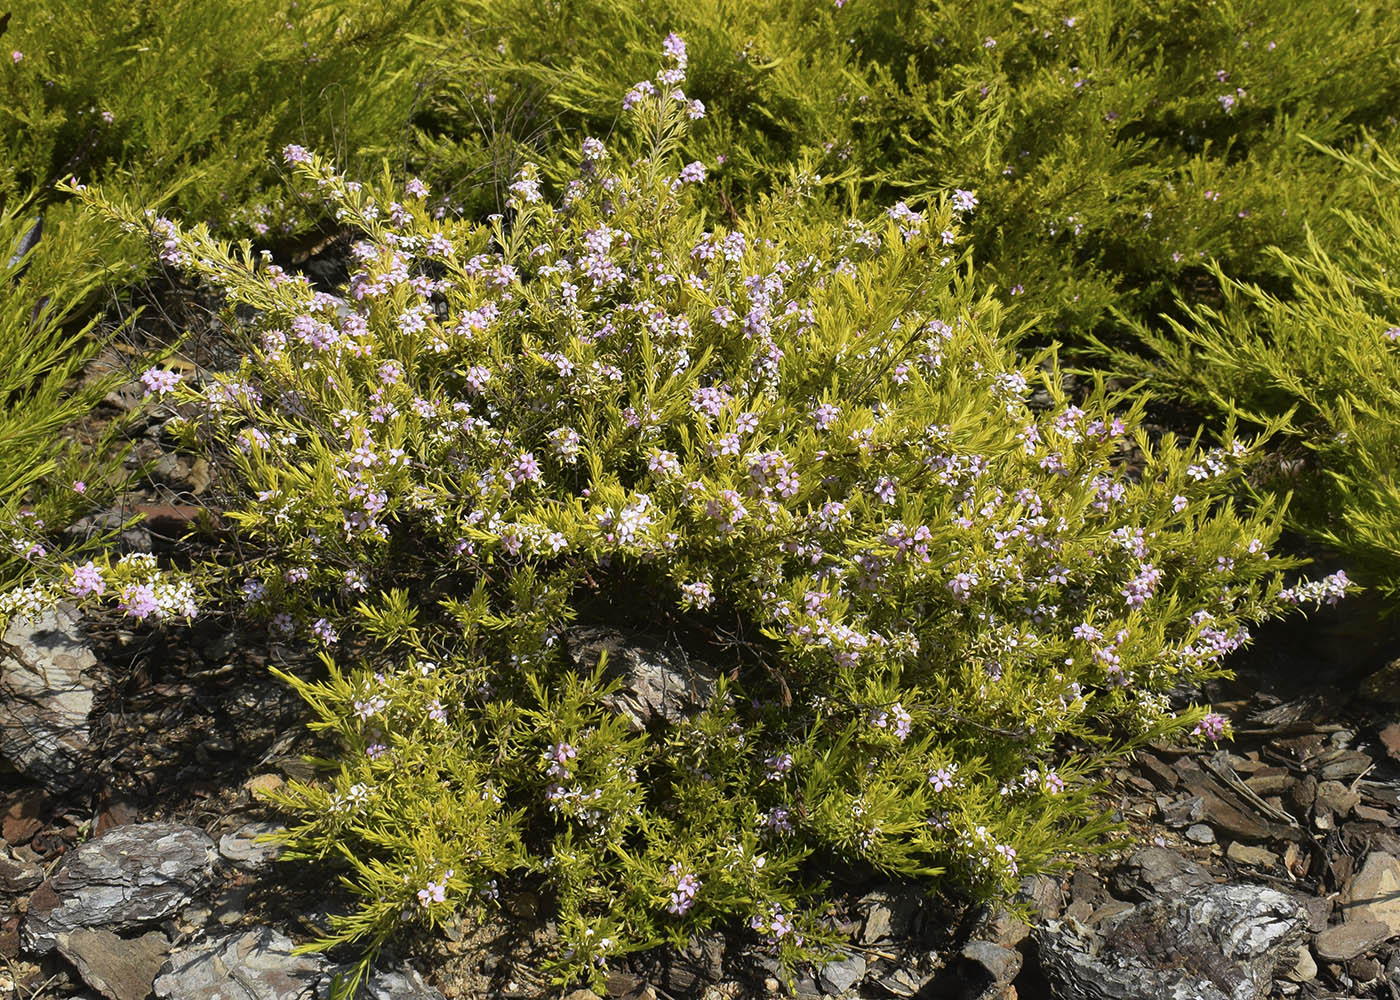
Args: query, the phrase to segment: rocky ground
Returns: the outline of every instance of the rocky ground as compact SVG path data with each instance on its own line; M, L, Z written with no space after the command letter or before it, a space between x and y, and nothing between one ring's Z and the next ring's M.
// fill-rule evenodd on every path
M1400 630L1378 626L1379 609L1362 598L1311 622L1272 626L1234 664L1240 679L1200 693L1235 720L1236 741L1221 747L1154 746L1111 775L1103 806L1125 823L1120 849L1078 861L1066 878L1033 877L1022 883L1020 915L923 897L916 888L849 872L828 917L851 934L847 955L798 979L797 996L1097 1000L1370 997L1400 1000L1400 659ZM126 632L58 613L36 626L13 628L1 648L0 753L10 769L0 779L0 994L22 999L298 1000L320 995L346 956L292 955L343 902L320 872L278 862L274 850L253 840L279 822L262 798L288 777L306 777L309 743L300 701L265 673L269 662L296 666L292 653L216 620L176 636ZM505 898L499 925L452 927L442 939L412 942L384 959L364 995L379 1000L560 996L540 970L552 931L534 896L524 891ZM137 512L146 517L121 538L128 549L164 552L187 530L194 507L218 474L174 454L161 431L162 414L148 411L133 426L134 460L148 467L143 486L74 529L117 528ZM608 996L663 1000L765 996L780 990L766 959L718 936L620 963L606 984ZM669 661L637 636L614 635L607 640L625 647L633 709L667 710L657 699ZM114 392L108 416L140 408L139 390ZM122 365L121 352L109 352L102 365Z

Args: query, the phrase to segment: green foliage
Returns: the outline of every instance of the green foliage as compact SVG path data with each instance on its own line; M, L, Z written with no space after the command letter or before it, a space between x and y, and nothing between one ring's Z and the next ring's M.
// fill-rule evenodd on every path
M1282 591L1273 504L1241 515L1229 499L1259 449L1230 435L1211 452L1140 426L1142 406L1095 386L1069 399L1052 353L1017 359L1002 308L972 273L954 206L941 199L842 221L794 190L760 199L742 226L708 215L696 165L679 166L688 99L675 94L686 56L674 37L654 97L641 96L610 150L592 138L565 174L521 168L503 213L484 225L435 217L422 184L359 186L295 145L285 151L302 184L360 236L350 285L331 296L198 226L154 220L160 252L253 311L240 370L174 390L189 405L185 441L229 470L219 507L240 548L236 572L216 553L189 572L142 583L128 566L58 568L44 586L157 619L192 614L190 585L324 651L325 678L281 675L301 692L336 749L327 780L293 783L279 801L297 817L286 837L291 857L335 862L359 906L314 947L353 942L373 950L406 925L431 927L491 905L506 885L536 885L555 905L563 940L560 977L600 977L610 957L717 925L745 926L788 967L834 941L810 902L833 863L861 865L993 897L1066 851L1100 843L1106 822L1091 802L1093 769L1145 739L1223 732L1223 719L1199 707L1173 713L1165 693L1223 673L1222 658L1300 591ZM609 705L615 674L577 667L565 653L571 625L651 622L682 635L735 635L705 705L638 730ZM152 222L92 190L83 198L136 233ZM1338 579L1308 592L1336 599Z
M0 206L46 197L52 184L72 176L117 186L140 204L170 199L183 212L244 233L293 232L309 221L300 204L283 199L270 156L290 140L343 150L348 161L362 164L396 149L414 99L413 76L420 57L402 41L405 28L430 8L421 0L370 3L357 0L290 0L272 5L211 3L193 0L138 5L118 0L23 0L10 8L0 85Z
M1400 586L1400 304L1400 249L1400 161L1392 147L1373 144L1363 156L1336 154L1365 185L1357 207L1337 212L1344 236L1326 241L1311 233L1305 249L1295 254L1274 247L1273 255L1290 280L1291 294L1283 297L1215 270L1225 296L1220 306L1183 307L1184 318L1158 333L1144 328L1138 334L1155 356L1149 367L1136 356L1108 352L1112 361L1146 376L1156 393L1187 402L1208 414L1237 416L1261 424L1287 420L1275 474L1265 481L1271 489L1296 489L1295 526L1352 557L1372 581L1393 595Z
M616 118L616 95L648 73L648 53L666 29L679 31L691 46L690 93L705 102L710 116L687 142L692 154L717 172L711 205L744 213L760 193L794 182L825 191L836 218L861 203L963 188L981 200L970 233L983 278L1023 314L1042 317L1039 333L1075 345L1086 332L1112 330L1111 308L1143 319L1171 306L1178 291L1192 301L1213 291L1208 265L1215 260L1237 278L1276 285L1287 277L1263 250L1270 244L1301 251L1305 224L1326 225L1328 208L1355 203L1362 188L1299 136L1353 149L1363 128L1390 130L1400 89L1396 63L1400 23L1382 0L1340 6L1320 0L1271 0L1242 7L1215 0L1012 4L853 0L846 4L713 0L676 7L640 0L472 0L453 9L472 26L464 38L455 19L424 42L439 46L441 65L453 67L419 114L420 168L472 209L498 210L506 181L524 160L560 156L555 136L583 131L605 137ZM484 202L467 195L493 179Z
M0 587L13 588L27 571L25 559L42 552L51 530L71 523L79 512L110 490L106 478L122 456L114 438L115 427L82 449L63 435L121 379L120 373L74 385L77 376L111 334L97 332L97 318L90 318L94 300L112 279L101 264L117 242L109 223L65 205L43 217L0 213L0 539ZM73 491L75 480L92 488L86 496ZM126 238L127 253L140 253L140 243Z

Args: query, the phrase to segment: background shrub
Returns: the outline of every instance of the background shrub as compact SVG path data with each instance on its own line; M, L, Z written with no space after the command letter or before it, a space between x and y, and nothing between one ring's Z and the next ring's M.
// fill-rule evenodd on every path
M304 141L339 150L348 162L370 163L399 149L412 102L416 49L405 41L405 30L430 8L420 0L368 4L354 0L300 0L268 6L184 1L151 5L102 0L26 0L12 8L3 34L4 68L0 78L0 206L49 197L52 184L72 176L113 185L141 204L169 200L180 210L224 228L252 235L296 231L309 221L299 205L281 198L272 155L289 141Z
M122 242L133 256L143 253L141 242L114 232L110 223L64 205L43 217L0 212L0 373L0 588L13 588L29 573L28 560L44 555L58 531L110 493L123 450L118 441L119 423L80 446L68 433L121 379L120 373L78 381L81 370L123 326L115 323L100 331L94 303L113 279L103 260L121 254L116 245Z
M334 296L197 226L154 222L160 253L256 311L240 371L181 388L171 373L148 372L152 386L184 402L186 445L230 463L220 507L242 553L235 573L215 554L192 572L143 581L144 564L70 566L46 582L50 592L112 600L131 617L165 619L191 615L194 584L218 607L240 604L279 633L323 648L325 678L289 676L340 749L327 781L294 783L280 801L300 818L288 831L289 858L335 859L359 906L315 946L355 941L372 950L407 923L430 925L492 903L507 884L534 883L554 900L564 941L560 977L601 976L609 957L724 923L745 925L789 967L832 941L806 903L832 864L860 864L996 895L1072 846L1092 846L1105 830L1084 775L1142 740L1187 732L1219 738L1225 720L1200 708L1172 712L1166 692L1223 673L1222 658L1286 603L1341 596L1344 578L1283 590L1273 506L1239 515L1229 497L1256 449L1232 436L1210 451L1141 429L1141 408L1097 387L1068 399L1052 356L1014 358L999 304L977 286L960 233L974 208L962 192L914 208L901 202L867 221L830 221L797 191L761 200L740 227L706 213L702 165L675 157L696 106L681 92L687 49L671 35L664 70L628 96L629 122L609 145L588 137L570 174L549 177L527 164L512 183L506 213L483 224L435 217L424 184L360 186L297 145L285 151L301 179L357 234L355 274ZM576 667L565 654L570 625L653 622L686 636L733 634L709 699L688 716L635 729L605 703L616 677ZM90 190L85 199L138 232L148 221Z
M1289 277L1264 248L1303 249L1305 222L1329 230L1331 207L1355 205L1364 192L1356 179L1301 138L1354 150L1364 128L1387 131L1395 125L1397 23L1385 3L1268 2L1243 8L1204 0L1026 5L860 0L845 4L735 3L713 0L678 11L643 0L494 0L458 5L437 38L440 65L451 68L418 115L420 162L443 186L479 192L472 209L498 210L506 183L523 160L561 155L554 136L582 131L605 137L617 117L617 94L648 75L651 44L676 19L691 48L690 92L711 111L687 148L716 173L710 204L741 214L759 193L794 182L823 191L835 218L862 204L955 189L973 191L980 207L969 227L983 278L1024 315L1039 315L1038 336L1076 344L1095 331L1120 344L1126 331L1110 310L1152 321L1182 293L1190 303L1214 298L1213 260L1236 277L1280 290Z
M1343 235L1326 240L1314 233L1299 254L1273 247L1272 255L1289 276L1292 295L1282 296L1216 271L1225 298L1221 306L1183 306L1183 318L1162 331L1139 330L1144 343L1156 356L1147 374L1154 390L1220 419L1237 416L1259 424L1287 420L1286 432L1275 444L1280 455L1262 486L1278 492L1294 490L1293 525L1346 555L1391 596L1400 585L1400 312L1396 275L1400 273L1400 157L1383 144L1356 155L1334 153L1365 186L1357 208L1336 211ZM1112 355L1124 367L1142 371L1140 357Z

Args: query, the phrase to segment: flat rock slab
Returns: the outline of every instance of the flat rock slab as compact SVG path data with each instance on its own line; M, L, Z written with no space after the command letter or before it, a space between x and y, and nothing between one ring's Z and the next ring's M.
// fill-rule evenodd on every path
M169 940L159 931L148 932L136 938L126 939L106 929L81 929L56 935L59 952L72 963L85 983L111 1000L144 1000L151 992L155 977L164 963L169 950Z
M17 770L55 792L65 792L80 786L88 774L89 726L88 717L93 705L93 687L100 681L97 660L78 628L79 616L71 607L63 606L45 613L35 623L13 622L0 645L0 752Z
M286 936L270 928L262 927L247 932L205 940L172 956L155 979L154 993L161 1000L311 1000L331 971L325 959L318 955L292 956L293 944Z
M1092 930L1058 921L1049 921L1036 930L1042 967L1057 996L1067 1000L1137 1000L1146 996L1166 1000L1264 1000L1280 961L1293 962L1308 919L1295 899L1273 889L1244 885L1197 886L1190 894L1153 899L1107 919Z
M566 640L569 656L579 669L592 670L605 654L607 676L621 678L622 688L602 699L609 708L625 717L636 732L644 729L655 718L670 723L680 722L693 711L707 705L714 694L716 680L712 669L690 660L682 650L661 648L648 643L641 637L602 627L578 626L568 629Z
M281 846L273 843L258 843L256 838L283 828L281 824L265 821L257 821L248 823L220 838L219 851L224 858L242 867L252 869L271 863L281 854Z
M377 971L363 989L363 1000L444 1000L443 995L437 990L427 985L417 971L406 965L402 969Z
M21 936L25 949L46 954L56 946L58 934L89 927L102 927L112 930L134 929L154 923L177 911L211 880L217 852L213 840L197 827L163 823L121 825L71 850L52 875L33 892Z
M1373 852L1368 855L1360 872L1353 878L1343 898L1342 910L1346 921L1367 920L1379 921L1387 925L1391 936L1400 935L1400 860L1385 852Z
M1339 962L1354 958L1367 952L1384 942L1389 936L1389 928L1383 922L1374 920L1350 920L1330 927L1317 935L1313 944L1318 956L1328 961Z

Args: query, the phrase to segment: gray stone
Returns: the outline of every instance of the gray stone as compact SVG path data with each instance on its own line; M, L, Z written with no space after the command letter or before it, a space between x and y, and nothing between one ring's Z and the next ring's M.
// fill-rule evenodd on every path
M0 857L0 889L9 892L26 892L40 884L44 878L42 868L37 864Z
M16 620L4 635L0 658L0 753L20 771L56 793L76 789L88 777L89 717L93 702L93 686L100 680L97 661L78 628L79 617L72 607L62 606L46 612L34 624Z
M283 828L281 824L265 821L245 823L236 830L223 835L219 842L219 852L225 858L241 867L252 869L271 863L281 854L281 845L272 843L257 843L256 838L262 835L273 833Z
M1278 865L1280 861L1278 855L1265 849L1238 842L1234 842L1229 845L1226 853L1227 857L1239 864L1260 868L1268 868Z
M1400 935L1400 861L1390 854L1377 851L1368 855L1360 872L1354 876L1342 898L1342 911L1346 922L1358 920L1375 920L1387 924L1391 936Z
M1275 890L1258 886L1198 884L1191 891L1150 899L1131 910L1109 918L1093 930L1053 920L1036 929L1042 969L1056 995L1071 1000L1136 1000L1145 996L1173 1000L1261 1000L1268 993L1279 961L1294 962L1307 916L1294 899Z
M960 956L965 962L978 967L980 975L984 981L981 985L981 996L998 996L1020 971L1023 960L1019 951L984 940L971 940L961 949Z
M22 931L22 942L27 950L43 953L53 950L60 932L100 926L115 931L150 925L176 912L211 880L216 853L214 842L197 827L163 823L121 825L73 849L49 878L33 892Z
M1189 840L1195 843L1202 844L1210 844L1215 842L1215 835L1213 830L1207 825L1198 823L1192 825L1186 829L1184 836Z
M270 928L262 927L243 933L205 940L172 956L155 980L154 991L158 1000L311 1000L332 971L321 955L292 956L293 943L286 936Z
M1314 946L1318 956L1328 961L1337 962L1345 961L1367 952L1385 941L1391 935L1388 926L1379 920L1347 920L1328 928L1315 937Z
M1159 847L1149 847L1135 853L1114 874L1114 888L1117 895L1125 898L1142 900L1154 897L1178 897L1197 889L1214 884L1213 879L1202 867L1174 851Z
M1300 983L1312 981L1318 975L1318 968L1311 952L1306 946L1299 946L1296 963L1285 975L1289 980Z
M1160 809L1164 824L1173 829L1179 829L1196 824L1205 818L1205 801L1200 795L1185 795L1169 800Z
M83 928L58 934L56 940L58 951L72 963L85 983L111 1000L144 1000L150 994L154 980L169 951L169 940L159 931L148 932L136 938L126 939L109 930Z
M878 941L906 936L921 905L921 897L918 893L905 891L878 890L867 894L858 902L858 909L865 914L859 940L866 945L872 945Z
M830 995L843 995L864 977L866 970L866 961L862 956L853 955L839 961L828 963L821 968L819 978L822 986Z
M672 723L679 722L695 710L707 705L715 691L715 673L710 667L691 661L680 649L664 649L646 642L641 637L602 627L577 626L568 630L566 638L569 655L579 669L592 670L605 654L607 676L622 679L621 689L606 697L604 703L627 719L634 730L640 731L656 718Z
M417 971L406 964L397 970L376 970L362 991L362 1000L444 1000L443 995L437 990L427 985Z
M1360 793L1335 780L1324 780L1318 786L1316 792L1316 802L1321 804L1340 817L1346 817L1360 803L1361 799Z

